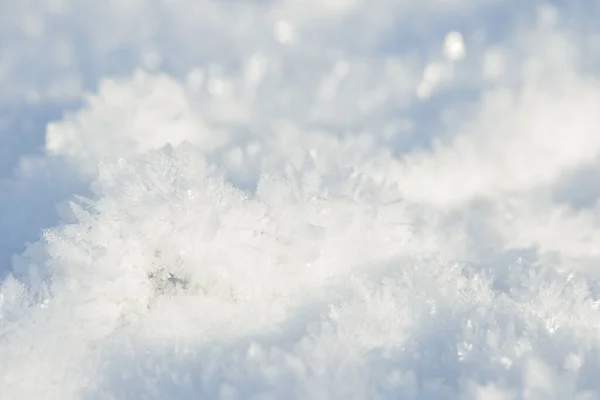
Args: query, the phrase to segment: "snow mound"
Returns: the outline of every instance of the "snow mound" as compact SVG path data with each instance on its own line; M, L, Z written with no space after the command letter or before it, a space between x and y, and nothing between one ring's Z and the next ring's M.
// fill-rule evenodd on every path
M597 9L589 3L583 16L578 6L470 0L379 1L376 7L364 0L252 1L173 0L169 1L0 1L0 153L0 397L4 399L469 399L599 399L600 244L600 142Z
M517 258L502 266L481 266L458 262L456 250L440 254L439 231L416 228L421 224L436 226L431 214L398 202L376 205L346 196L342 191L307 197L300 184L289 177L262 176L256 192L245 192L231 186L206 162L199 148L186 144L101 164L91 198L74 198L62 224L45 232L44 241L34 244L15 262L14 275L3 282L1 313L3 337L1 373L3 392L15 398L46 396L53 398L181 398L206 397L381 398L403 395L409 398L455 398L459 392L481 398L491 392L506 398L525 393L572 398L598 388L592 376L598 362L589 354L599 324L597 290L580 274L561 274L547 265L536 265ZM38 376L36 386L13 376Z

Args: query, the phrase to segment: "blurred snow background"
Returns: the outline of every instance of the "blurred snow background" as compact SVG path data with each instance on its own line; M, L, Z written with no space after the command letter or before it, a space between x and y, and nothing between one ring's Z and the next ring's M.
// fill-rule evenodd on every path
M584 0L554 2L501 0L211 0L0 0L0 398L14 399L600 399L600 203L600 3Z

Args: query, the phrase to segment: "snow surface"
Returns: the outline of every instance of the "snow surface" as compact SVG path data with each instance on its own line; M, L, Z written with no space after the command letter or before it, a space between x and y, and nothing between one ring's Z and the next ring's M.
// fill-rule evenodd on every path
M591 1L441 0L0 0L0 399L486 399L600 399L600 107L600 3Z

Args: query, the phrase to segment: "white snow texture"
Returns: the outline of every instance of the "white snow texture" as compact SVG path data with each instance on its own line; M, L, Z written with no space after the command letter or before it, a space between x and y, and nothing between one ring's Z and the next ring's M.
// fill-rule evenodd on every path
M551 2L504 0L0 0L0 400L258 399L428 399L495 400L600 399L600 153L600 3L581 0Z

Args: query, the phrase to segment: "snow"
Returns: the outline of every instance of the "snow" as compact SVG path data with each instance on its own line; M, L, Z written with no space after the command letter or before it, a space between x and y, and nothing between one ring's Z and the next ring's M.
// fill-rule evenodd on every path
M464 59L466 55L466 50L463 35L459 32L451 32L446 35L444 45L444 51L447 58L454 61L458 61Z
M600 301L600 157L599 7L588 2L533 2L466 0L392 0L264 1L164 0L26 0L0 3L0 398L13 399L493 399L599 399Z

